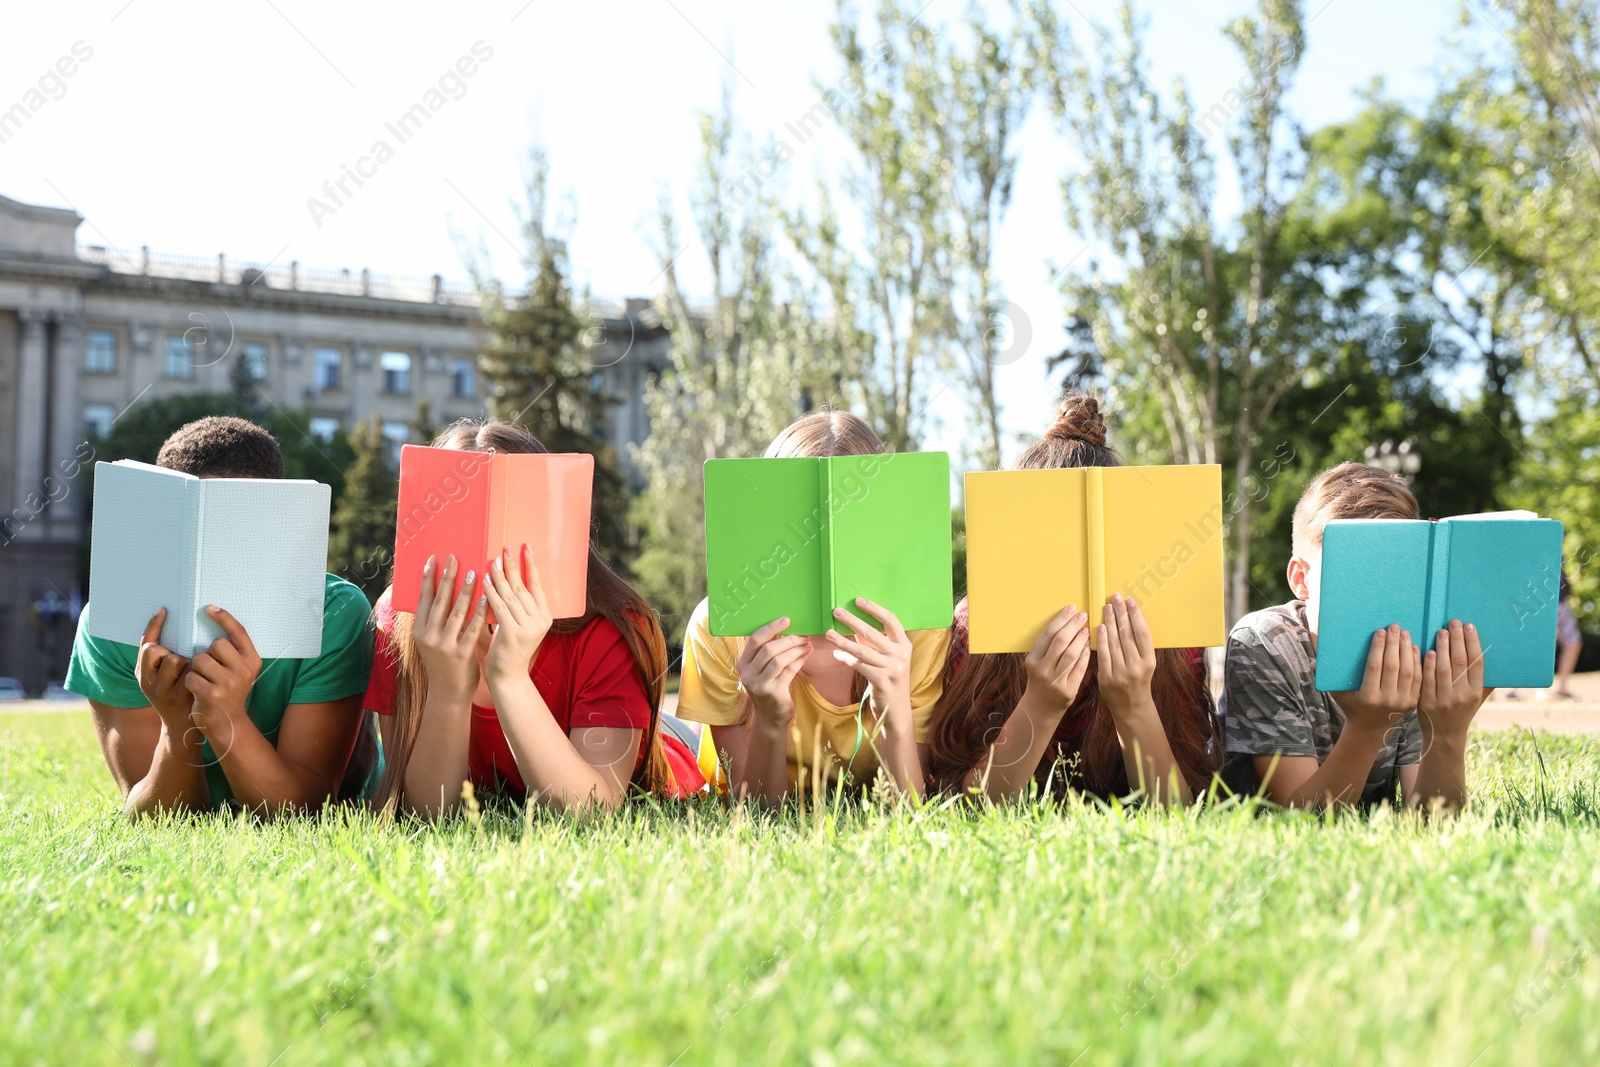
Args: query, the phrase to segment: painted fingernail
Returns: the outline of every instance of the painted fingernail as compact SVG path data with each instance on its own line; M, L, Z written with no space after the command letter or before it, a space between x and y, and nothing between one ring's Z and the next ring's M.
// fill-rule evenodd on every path
M425 573L432 571L435 565L436 558L434 555L430 555L425 563L424 569Z
M474 582L475 574L473 570L469 570L466 575L464 582L465 585L469 586Z

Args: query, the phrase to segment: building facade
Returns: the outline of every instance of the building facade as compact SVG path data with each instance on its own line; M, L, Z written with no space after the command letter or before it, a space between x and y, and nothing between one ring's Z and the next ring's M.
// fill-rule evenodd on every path
M96 445L123 412L142 401L189 392L228 392L236 363L243 357L262 399L285 411L306 411L313 435L328 438L375 414L396 449L408 438L421 401L436 423L485 413L475 356L485 341L474 293L436 277L426 282L277 265L230 265L226 260L131 254L76 243L81 216L71 210L23 204L0 196L0 676L18 677L31 692L63 677L83 594L79 576L89 484L82 472L99 456ZM585 342L595 372L591 384L611 401L610 441L635 481L628 448L648 435L645 386L667 363L669 339L648 300L628 300L622 305L590 305Z

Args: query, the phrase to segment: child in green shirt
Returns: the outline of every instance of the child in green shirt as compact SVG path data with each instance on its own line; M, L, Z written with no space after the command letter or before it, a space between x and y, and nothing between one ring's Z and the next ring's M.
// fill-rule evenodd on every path
M127 814L214 809L230 803L270 813L313 809L338 796L363 796L382 770L374 725L361 709L374 649L369 606L359 588L333 575L326 576L322 652L316 659L261 659L244 628L221 605L207 608L226 634L190 660L158 644L165 608L157 612L142 634L129 634L127 644L91 636L88 624L92 603L82 611L65 688L88 698L106 761L123 795ZM277 439L249 421L213 416L183 426L163 444L157 465L201 477L282 478L283 462Z

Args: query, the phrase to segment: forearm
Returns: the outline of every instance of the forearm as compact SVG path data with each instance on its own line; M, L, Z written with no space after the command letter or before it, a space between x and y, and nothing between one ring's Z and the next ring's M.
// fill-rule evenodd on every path
M236 801L245 808L264 814L301 811L320 806L337 790L337 780L328 781L310 769L286 760L247 716L239 715L228 719L225 724L207 728L207 735Z
M450 814L459 805L463 782L469 777L469 761L471 698L455 698L430 691L424 702L416 740L403 776L403 802L408 810L428 818Z
M1192 803L1192 794L1173 753L1165 730L1153 701L1145 698L1123 709L1112 706L1112 713L1123 755L1126 774L1130 784L1162 803Z
M626 782L585 761L552 715L542 695L526 672L505 680L489 679L500 722L531 801L536 797L542 805L562 812L594 808L614 811L625 797Z
M1418 768L1415 786L1404 798L1405 807L1430 808L1437 800L1446 810L1458 810L1466 805L1468 797L1465 766L1466 737L1464 732L1423 730L1423 755Z
M205 775L203 751L199 731L190 727L175 735L163 722L147 774L130 788L125 799L124 812L131 817L154 815L163 811L171 812L210 809L210 795Z
M730 768L730 791L733 798L757 800L773 807L781 804L788 790L787 754L791 719L775 721L753 710L743 757L732 761Z
M878 742L881 764L889 773L902 795L920 799L924 794L926 783L926 771L922 764L913 730L908 726L902 729L886 726Z
M965 783L969 790L982 788L990 800L997 801L1020 798L1031 785L1066 708L1055 710L1035 706L1025 695L1002 726L999 735L976 768L969 772Z
M1384 731L1353 727L1348 723L1327 757L1310 777L1292 788L1276 789L1268 782L1268 793L1273 800L1286 806L1311 808L1329 805L1354 805L1359 801L1383 742Z

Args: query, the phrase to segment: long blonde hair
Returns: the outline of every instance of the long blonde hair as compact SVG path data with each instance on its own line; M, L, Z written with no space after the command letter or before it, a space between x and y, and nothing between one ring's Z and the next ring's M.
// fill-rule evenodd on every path
M568 633L580 631L601 615L618 628L631 652L647 692L651 715L646 734L645 758L633 776L633 784L644 789L669 789L673 779L661 746L657 726L668 663L665 639L656 615L631 586L613 572L591 547L588 555L586 612L581 618L554 621L551 632ZM418 737L428 681L413 636L415 614L395 611L390 638L399 666L394 708L393 745L373 805L381 811L395 812L403 791L404 775ZM480 452L543 453L548 451L538 440L516 425L486 420L462 419L450 424L432 443L434 447Z

